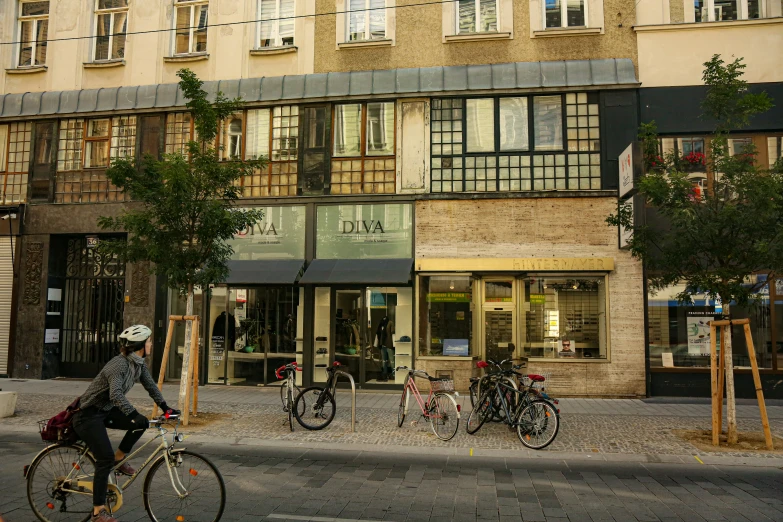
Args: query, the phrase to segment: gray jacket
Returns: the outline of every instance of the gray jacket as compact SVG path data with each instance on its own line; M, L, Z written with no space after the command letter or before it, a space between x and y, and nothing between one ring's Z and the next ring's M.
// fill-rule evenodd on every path
M103 411L107 411L116 406L126 415L132 414L136 411L134 407L127 399L125 395L133 386L136 382L140 382L153 400L159 406L165 403L164 399L151 376L149 370L141 357L132 354L127 356L119 355L110 360L102 369L81 397L80 404L81 410L91 406Z

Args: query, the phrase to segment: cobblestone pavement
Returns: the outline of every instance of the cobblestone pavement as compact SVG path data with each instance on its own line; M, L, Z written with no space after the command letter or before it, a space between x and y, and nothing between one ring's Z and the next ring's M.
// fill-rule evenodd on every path
M289 431L286 414L282 411L278 390L273 388L247 390L236 387L206 387L200 393L199 412L218 414L218 420L205 426L186 428L198 440L231 440L238 444L253 441L276 441L286 445L327 443L367 447L375 445L384 449L404 447L428 447L436 451L448 450L458 455L473 452L512 451L518 456L545 458L579 455L583 458L627 460L666 461L665 456L674 456L673 462L692 461L694 455L704 459L748 458L769 460L768 464L783 463L783 454L723 452L718 455L699 450L673 433L674 429L706 429L710 427L710 404L665 404L654 402L615 400L565 399L561 402L561 425L557 440L546 450L537 452L525 449L511 430L503 424L487 424L473 437L463 430L471 407L468 397L460 396L463 411L460 429L456 437L447 443L437 439L426 422L415 414L400 429L396 423L397 394L361 393L357 395L357 421L355 434L350 432L350 408L349 391L337 390L337 417L327 429L309 432L296 424L294 433ZM15 384L20 394L15 417L0 420L0 434L10 431L37 432L37 421L51 416L62 409L86 387L86 382L61 380L16 382L0 379L0 388L12 390ZM761 426L756 405L744 404L739 407L739 426L741 431L761 431ZM139 410L149 412L151 404L142 387L136 386L129 396ZM783 407L772 404L769 408L772 430L778 434L783 433ZM176 387L167 385L163 392L171 404L176 396Z
M755 467L593 462L583 460L565 461L433 455L426 452L393 454L361 451L255 447L188 443L189 449L206 454L218 467L226 480L227 507L223 520L229 522L272 521L352 522L378 520L401 522L556 522L698 522L705 521L758 522L783 521L783 471L776 468ZM8 522L31 522L35 520L27 502L22 469L43 446L33 443L34 434L21 434L16 442L0 444L0 511ZM127 490L123 508L116 514L122 522L148 520L140 498L141 480Z

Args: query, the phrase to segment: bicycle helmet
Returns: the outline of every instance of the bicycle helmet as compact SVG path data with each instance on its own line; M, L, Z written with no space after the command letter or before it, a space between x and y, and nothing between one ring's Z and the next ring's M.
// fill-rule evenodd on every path
M144 348L147 339L151 336L152 332L146 325L134 325L127 328L119 335L120 345L128 352L133 351L138 351Z

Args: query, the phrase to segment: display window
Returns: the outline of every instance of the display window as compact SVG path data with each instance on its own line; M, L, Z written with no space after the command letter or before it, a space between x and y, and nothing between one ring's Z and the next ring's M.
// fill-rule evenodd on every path
M419 307L419 356L470 356L479 354L479 348L474 339L473 299L474 291L474 279L468 274L427 275L420 278Z

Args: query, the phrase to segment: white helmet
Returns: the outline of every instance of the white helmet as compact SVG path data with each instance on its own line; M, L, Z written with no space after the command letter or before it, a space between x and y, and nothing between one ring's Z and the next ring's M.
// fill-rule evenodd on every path
M127 328L119 335L119 339L123 340L126 342L131 342L133 343L146 341L150 337L152 333L148 327L144 325L134 325Z

